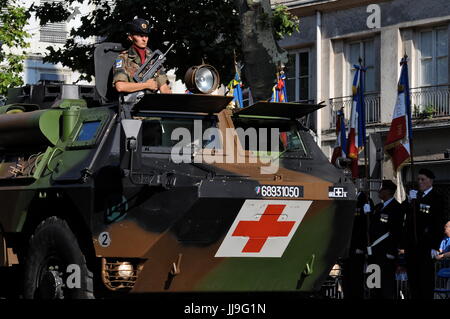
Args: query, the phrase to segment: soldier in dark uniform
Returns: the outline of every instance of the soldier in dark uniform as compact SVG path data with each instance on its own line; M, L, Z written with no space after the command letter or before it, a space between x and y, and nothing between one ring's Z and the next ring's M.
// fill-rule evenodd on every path
M150 30L149 22L143 19L134 19L133 21L127 24L128 30L128 38L132 43L131 47L127 50L122 52L117 58L113 67L113 85L118 92L125 93L130 93L145 90L149 90L155 92L159 90L162 93L171 93L168 79L163 71L158 71L154 78L150 79L146 82L142 83L137 83L133 78L136 72L151 55L151 50L147 47Z
M366 251L368 244L368 214L373 208L373 202L368 197L364 191L360 191L358 195L352 232L351 240L348 257L344 262L343 267L343 280L344 298L353 299L364 299L365 275Z
M397 265L396 261L401 240L403 221L403 215L401 206L394 197L397 187L391 180L383 180L381 188L379 190L379 198L383 201L376 206L370 220L370 232L371 243L367 250L369 255L369 263L373 263L380 266L381 274L381 288L375 290L370 294L374 298L395 299L395 273Z
M440 241L442 236L441 231L442 226L445 222L444 203L442 196L437 193L433 186L433 182L435 178L434 174L429 169L420 169L418 176L418 192L410 191L410 200L406 217L406 230L403 245L406 256L407 270L412 299L429 299L433 298L434 279L434 266L431 253L432 249L439 250Z

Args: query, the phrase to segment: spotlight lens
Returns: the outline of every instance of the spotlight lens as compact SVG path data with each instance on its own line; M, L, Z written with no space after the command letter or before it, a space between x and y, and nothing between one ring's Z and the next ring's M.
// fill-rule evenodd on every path
M198 89L203 93L209 92L212 88L214 84L214 75L210 69L206 68L203 68L199 69L195 76L195 82Z
M217 89L220 83L220 78L218 73L216 69L210 65L203 64L198 66L194 66L188 69L185 76L185 84L188 90L192 93L210 94L212 92Z

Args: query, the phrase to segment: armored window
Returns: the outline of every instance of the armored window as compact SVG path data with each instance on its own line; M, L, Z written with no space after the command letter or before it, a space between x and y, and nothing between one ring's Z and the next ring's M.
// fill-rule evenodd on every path
M98 129L100 127L101 121L88 121L90 122L85 122L83 123L76 139L77 142L88 141L92 140L95 136Z
M307 157L307 150L304 144L299 131L299 123L295 121L276 118L261 118L242 116L233 118L234 125L240 142L244 150L262 153L265 152L272 153L270 152L280 153L281 157L287 156L290 157Z
M211 117L195 116L184 117L175 115L173 116L157 116L139 117L143 120L142 142L143 150L148 152L155 151L163 151L163 147L168 150L177 145L182 147L189 146L201 148L221 148L220 136L217 127L217 120L215 116Z

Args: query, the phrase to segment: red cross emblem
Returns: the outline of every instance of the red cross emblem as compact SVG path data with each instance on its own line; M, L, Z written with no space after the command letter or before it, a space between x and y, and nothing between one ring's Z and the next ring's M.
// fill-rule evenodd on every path
M281 258L295 234L302 220L312 203L312 201L304 200L248 200L245 201L216 253L214 257L245 257L249 258L262 257Z
M287 205L268 205L260 219L257 221L240 221L232 235L233 236L249 237L249 239L242 251L244 253L259 253L269 237L287 237L295 224L295 221L278 221L278 219L286 206Z

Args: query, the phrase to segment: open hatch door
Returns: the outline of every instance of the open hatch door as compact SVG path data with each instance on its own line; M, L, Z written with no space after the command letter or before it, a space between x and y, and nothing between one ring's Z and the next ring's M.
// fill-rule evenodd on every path
M135 106L133 111L161 111L165 112L169 111L176 112L182 112L205 113L210 114L219 112L226 108L226 107L233 98L234 97L215 95L189 94L146 94Z

